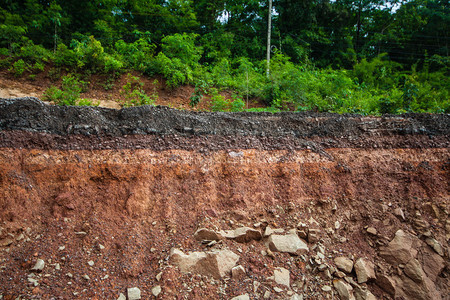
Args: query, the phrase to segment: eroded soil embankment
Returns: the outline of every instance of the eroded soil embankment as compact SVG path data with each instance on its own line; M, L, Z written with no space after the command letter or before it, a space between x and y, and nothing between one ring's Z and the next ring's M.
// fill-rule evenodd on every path
M402 297L409 299L446 299L449 282L449 196L450 168L448 116L419 115L378 118L330 115L248 115L179 113L163 108L145 108L121 111L49 107L34 101L0 102L0 174L0 295L7 299L21 295L25 298L100 299L115 299L129 287L138 287L144 299L153 297L152 287L159 286L161 299L227 299L246 293L252 300L261 298L284 299L302 295L304 299L330 299L346 292L361 299ZM229 249L238 255L245 272L244 276L213 278L200 266L185 275L168 256L172 247L181 248L184 252ZM298 236L307 242L310 251L297 255L277 251L265 244L268 237L237 239L222 237L218 243L206 245L192 236L196 230L203 227L216 231L237 229L243 225L263 233L270 228L279 229L285 236L294 227ZM340 269L335 260L345 256L355 263L362 257L371 263L376 277L359 283L359 272ZM287 269L289 282L273 277L275 273ZM44 259L44 270L30 271L38 259ZM395 234L401 245L391 245Z

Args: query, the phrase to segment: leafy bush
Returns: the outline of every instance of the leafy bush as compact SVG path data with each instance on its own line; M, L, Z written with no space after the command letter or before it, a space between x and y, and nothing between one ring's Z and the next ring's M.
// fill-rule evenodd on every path
M30 63L38 63L43 65L44 63L49 61L51 57L51 55L50 51L46 49L42 46L40 45L36 45L31 41L30 41L20 48L20 52L18 55Z
M146 94L143 88L144 84L139 77L131 75L129 72L127 75L127 82L122 88L121 94L125 96L125 101L121 104L125 107L144 105L153 105L156 100L157 100L158 96L156 92L156 87L150 97ZM154 85L158 85L158 81L154 81Z
M75 48L77 67L83 69L88 70L94 72L99 72L103 71L106 72L119 71L123 68L123 63L119 58L109 54L105 53L100 41L96 40L93 36L89 36L88 38L80 42L75 40L76 47Z
M74 50L68 48L65 44L61 43L59 44L58 44L56 52L54 56L53 61L54 62L56 66L63 66L74 67L78 65L78 57Z
M86 82L78 80L77 78L71 75L63 76L62 83L62 90L54 86L51 87L44 92L44 99L53 102L58 105L72 105L70 106L76 105L80 95Z
M15 62L9 70L9 71L13 73L15 77L19 77L23 75L24 72L28 70L28 65L21 59L19 59L19 60Z
M149 68L153 72L162 74L167 80L167 87L174 88L182 84L190 83L194 83L194 74L201 74L201 68L199 61L202 52L201 48L195 46L196 34L185 34L176 34L171 36L167 36L162 39L162 50L155 58Z
M154 55L156 47L155 45L150 44L148 40L144 38L141 38L133 43L127 43L122 40L117 41L115 44L115 49L119 55L121 55L126 66L135 70L143 72L148 70L150 66L150 61Z

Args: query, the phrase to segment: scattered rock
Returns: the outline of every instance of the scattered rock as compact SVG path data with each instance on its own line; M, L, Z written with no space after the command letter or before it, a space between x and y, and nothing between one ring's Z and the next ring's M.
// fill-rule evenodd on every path
M279 293L283 292L283 289L282 289L278 287L275 287L273 288L275 292Z
M417 259L411 259L405 266L403 272L410 278L414 281L418 283L419 283L423 281L425 275L419 262Z
M334 263L335 262L337 268L349 274L350 273L352 272L353 266L353 261L350 259L346 257L338 257L334 259Z
M358 286L354 288L354 295L356 300L376 300L376 297L366 288L360 287L362 286Z
M354 266L357 277L358 283L364 283L368 281L369 280L374 279L376 278L374 268L374 264L370 261L366 259L363 258L359 258L356 262Z
M424 245L421 249L420 253L418 255L418 260L421 262L422 268L425 273L430 280L434 282L445 267L445 262L443 258L428 247Z
M290 287L290 272L286 269L281 267L274 269L274 280L277 284L284 285L288 287Z
M250 298L248 294L242 294L244 295L240 295L232 298L231 300L249 300Z
M444 253L442 247L438 241L433 238L427 238L425 241L433 250L441 256L444 256Z
M325 285L321 287L322 290L326 292L329 292L333 289L330 287L331 286Z
M158 273L155 277L157 281L160 281L162 276L163 272L159 272L161 273Z
M396 293L396 284L394 280L390 277L385 275L379 275L376 280L376 284L383 290L393 297L395 297Z
M86 274L85 273L82 277L86 280L90 280L90 277Z
M241 227L234 230L221 231L218 233L229 239L232 239L240 243L244 243L249 242L252 240L261 240L262 237L261 232L255 229L248 227Z
M118 296L117 300L126 300L126 296L122 293L120 293L119 298Z
M237 266L236 266L231 269L232 277L234 279L242 279L246 274L244 267L240 265L239 265Z
M7 238L0 240L0 247L5 247L11 245L14 241L14 240L10 238Z
M341 299L342 300L346 300L355 299L354 295L353 294L353 290L352 286L341 279L336 279L333 281L333 285L337 291Z
M40 259L38 259L35 264L31 270L40 271L44 270L45 264L44 260Z
M90 260L89 262L88 260L88 265L90 266L94 266L94 261Z
M393 212L395 216L396 216L402 220L403 222L405 219L405 217L402 209L400 208L396 208Z
M394 239L385 247L381 247L380 256L384 258L387 262L394 265L403 264L407 263L411 259L416 257L418 251L412 246L420 241L415 237L411 235L406 233L402 230L398 230L395 235Z
M194 238L199 241L206 240L211 241L216 240L214 241L218 241L223 238L220 234L216 233L215 231L204 228L199 228L194 234Z
M280 252L284 252L296 255L300 255L308 252L309 250L307 244L302 240L295 234L292 233L287 235L278 235L274 234L269 237L267 243L270 250Z
M321 233L320 229L312 229L312 228L308 230L308 242L311 243L316 243L319 239L320 231Z
M294 293L290 298L289 300L303 300L303 296L302 294L300 295L296 293Z
M139 288L135 287L131 288L128 288L127 290L127 294L128 300L136 300L141 299L141 292Z
M374 227L370 227L365 230L370 234L375 235L377 235L377 231Z
M213 277L217 279L223 278L224 276L228 274L235 265L239 259L238 255L229 250L215 250L208 252L192 252L189 254L184 254L180 249L172 248L170 254L170 258L173 264L174 264L184 273L191 272Z
M153 287L151 291L152 291L152 294L156 297L161 293L162 289L160 285L156 285L158 286Z
M264 237L268 237L273 234L280 234L284 233L284 229L279 228L273 229L269 226L267 226L264 232Z

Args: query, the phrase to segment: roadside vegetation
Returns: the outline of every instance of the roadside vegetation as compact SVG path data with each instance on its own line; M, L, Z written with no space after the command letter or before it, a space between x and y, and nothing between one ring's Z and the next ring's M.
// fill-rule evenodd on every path
M152 105L158 97L157 91L145 93L140 76L153 77L157 75L163 76L165 85L171 89L184 85L194 86L195 90L190 99L190 105L194 107L206 96L212 98L212 111L244 111L247 99L256 99L265 104L266 108L254 109L274 112L288 110L371 114L415 112L450 113L449 57L448 53L450 13L447 1L429 0L397 1L274 1L273 29L270 74L266 75L265 45L266 41L267 3L263 1L98 1L59 1L45 2L30 0L22 2L8 1L0 3L0 68L19 78L32 80L41 72L61 85L49 88L45 93L45 98L59 105L97 105L86 99L79 99L92 74L106 74L105 89L121 74L127 74L127 81L122 90L125 100L122 106ZM228 91L232 96L228 99L223 96L222 91ZM164 83L156 81L154 87Z

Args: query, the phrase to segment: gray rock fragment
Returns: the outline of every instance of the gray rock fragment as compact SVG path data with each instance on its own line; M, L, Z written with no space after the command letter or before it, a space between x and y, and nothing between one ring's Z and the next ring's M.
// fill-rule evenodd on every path
M141 299L141 292L139 288L135 287L131 288L128 288L127 290L127 294L128 300L136 300Z

